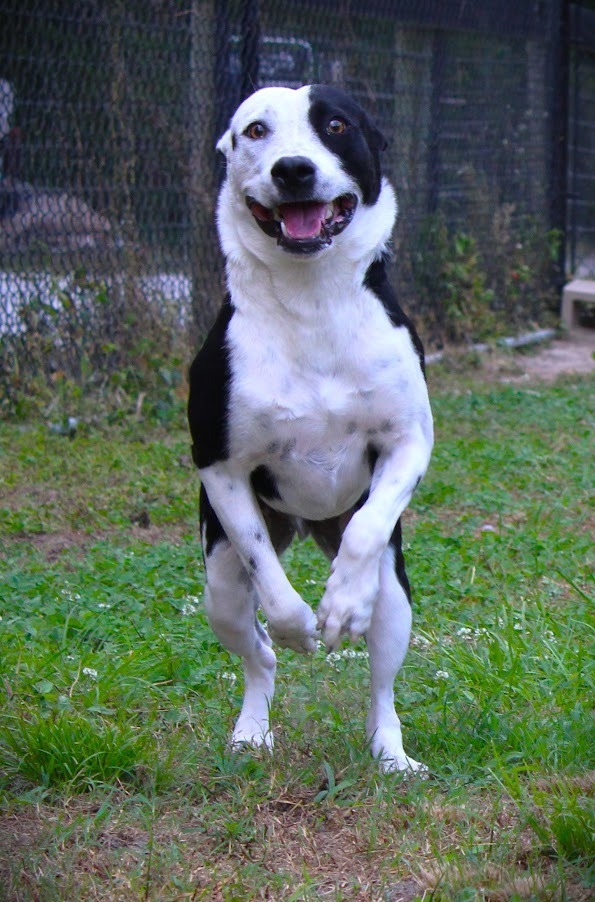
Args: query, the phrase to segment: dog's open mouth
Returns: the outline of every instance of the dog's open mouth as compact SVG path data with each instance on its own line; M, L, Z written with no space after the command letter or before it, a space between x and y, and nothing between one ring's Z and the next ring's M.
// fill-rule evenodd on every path
M246 203L257 223L266 234L277 239L277 243L285 249L295 253L313 253L331 244L333 238L345 229L353 217L357 204L357 197L353 194L345 194L329 202L313 201L290 202L282 203L273 208L266 208L251 197L247 197Z

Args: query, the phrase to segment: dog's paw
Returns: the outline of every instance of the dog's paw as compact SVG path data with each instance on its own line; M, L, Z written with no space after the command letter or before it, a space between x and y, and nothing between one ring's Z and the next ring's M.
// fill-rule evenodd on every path
M385 773L399 773L404 776L413 775L426 778L429 774L428 767L405 754L400 737L400 732L393 735L391 731L377 731L372 739L370 748L372 756L377 760L381 771Z
M328 580L327 587L318 609L318 626L321 632L322 639L328 651L333 651L339 644L343 635L348 635L352 643L366 633L370 625L375 600L378 593L378 576L377 569L359 574L353 578L344 577L337 568Z
M263 723L248 716L241 715L237 722L229 742L229 748L235 752L241 752L245 750L256 749L261 749L272 752L274 744L273 735L269 727L268 723Z
M427 766L404 754L397 757L392 757L382 750L376 757L381 771L386 774L393 773L397 773L403 776L415 776L425 779L429 777L429 771Z
M282 617L274 620L269 619L267 623L267 632L274 643L281 647L285 647L304 654L313 653L316 649L319 636L316 616L310 607L300 599L292 605L290 611Z

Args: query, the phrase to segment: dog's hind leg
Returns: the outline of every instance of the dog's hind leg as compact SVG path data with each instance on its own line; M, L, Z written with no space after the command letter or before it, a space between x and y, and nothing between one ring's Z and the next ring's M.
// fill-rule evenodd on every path
M424 771L425 767L407 755L403 748L401 725L394 704L394 680L403 662L408 648L412 619L408 585L401 548L401 531L398 523L390 543L381 559L380 568L379 592L374 608L371 623L366 635L370 661L371 681L371 703L366 724L372 755L380 760L381 767L385 772L398 771Z
M269 713L275 686L276 657L269 636L257 617L258 599L251 578L227 537L209 501L205 489L201 485L200 502L201 532L207 577L204 595L206 611L211 627L221 643L228 651L241 657L244 671L244 696L242 708L232 735L232 745L247 744L272 748L273 742L269 719Z
M221 538L206 556L207 581L204 596L209 623L220 642L228 651L241 657L244 675L244 697L241 711L232 735L232 745L246 744L272 748L273 742L269 719L269 712L275 689L276 656L271 646L271 640L257 617L258 600L249 576L234 549L226 538Z
M207 579L204 596L207 614L211 627L221 643L228 651L241 657L244 675L244 697L241 711L232 735L231 745L274 746L269 717L275 686L276 658L269 635L257 616L259 599L251 577L234 548L227 538L203 487L201 487L201 529ZM273 546L279 554L288 546L295 532L294 524L287 518L265 507L263 513Z

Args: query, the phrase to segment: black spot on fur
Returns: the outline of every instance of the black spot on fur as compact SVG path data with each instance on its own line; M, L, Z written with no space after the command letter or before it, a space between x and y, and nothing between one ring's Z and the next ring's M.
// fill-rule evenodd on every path
M264 465L259 465L252 473L250 478L253 490L259 497L270 500L281 499L278 489L276 481L270 470Z
M371 475L372 474L379 456L379 452L373 445L369 444L366 449L366 454Z
M226 342L227 328L235 310L227 296L216 320L204 344L192 363L189 376L190 388L188 407L188 419L193 443L192 452L193 460L197 467L204 468L219 460L225 460L228 456L228 412L227 408L230 378L229 353Z
M204 551L207 557L211 554L215 545L219 542L227 539L226 535L220 522L209 500L204 486L201 485L200 492L200 520L201 536L205 530L205 546Z
M388 280L386 272L386 260L384 257L373 262L367 270L364 280L364 286L375 294L384 306L386 312L394 326L399 327L403 326L409 331L414 348L419 358L422 371L425 378L425 361L423 345L412 322L402 309L398 303L395 292Z
M399 518L393 532L390 542L395 551L395 568L397 577L406 594L408 600L411 605L411 593L409 581L406 573L404 556L402 549L402 534L401 521Z

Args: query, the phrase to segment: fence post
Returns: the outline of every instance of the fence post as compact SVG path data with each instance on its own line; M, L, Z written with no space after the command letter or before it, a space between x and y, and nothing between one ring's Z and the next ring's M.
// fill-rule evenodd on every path
M567 209L567 163L568 129L569 63L569 8L565 0L551 0L548 42L548 74L550 101L550 145L551 149L549 182L550 198L550 228L560 230L563 236L560 243L558 264L560 289L565 280Z
M440 159L442 104L441 104L446 64L446 39L444 33L440 30L435 30L432 49L431 76L431 91L429 132L427 157L428 185L428 200L427 207L430 214L436 213L439 205L441 175L440 168Z
M215 209L217 186L216 153L215 149L218 106L222 99L216 96L216 37L217 33L216 0L192 0L191 13L191 37L189 99L189 119L190 143L188 180L191 228L191 242L190 255L192 286L192 314L194 330L199 337L204 335L212 323L222 299L222 272L215 225Z

